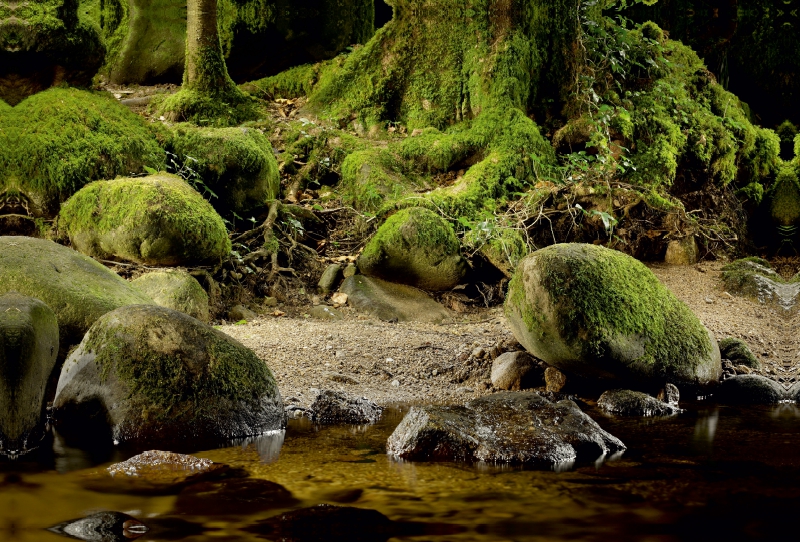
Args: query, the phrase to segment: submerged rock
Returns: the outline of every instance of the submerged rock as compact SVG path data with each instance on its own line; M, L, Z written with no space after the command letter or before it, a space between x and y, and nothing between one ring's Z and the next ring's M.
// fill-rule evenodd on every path
M97 181L84 187L62 205L58 224L68 235L74 247L86 255L105 259L115 258L148 265L180 265L219 261L228 255L231 247L226 228L221 218L209 203L185 181L178 176L163 173L142 178L120 178L109 181Z
M600 246L579 244L558 244L536 251L522 261L510 283L505 305L505 313L516 338L532 354L560 370L589 378L603 378L644 384L666 379L679 383L704 386L718 382L722 370L720 356L716 341L689 308L664 287L647 267L630 256Z
M46 400L45 393L49 378L55 366L59 343L59 333L56 315L48 306L36 299L12 292L0 296L0 454L15 457L25 453L36 447L44 434Z
M125 461L113 464L95 475L86 477L83 482L84 487L96 491L111 493L154 495L176 494L188 485L220 474L229 468L225 465L215 463L207 459L200 459L193 456L158 450L150 450L137 455Z
M196 279L185 271L174 269L159 271L152 271L141 276L130 283L150 297L158 305L179 311L205 322L210 321L209 310L209 299L207 293Z
M288 508L299 503L286 488L279 484L264 479L248 478L227 478L218 480L199 482L185 488L179 495L175 504L175 511L180 514L188 514L196 516L233 515L246 515L279 508Z
M413 407L387 441L387 453L398 458L416 460L481 461L497 463L529 463L556 466L580 460L589 461L625 450L625 446L620 440L606 432L572 402L568 400L552 403L536 393L524 392L502 392L474 400L463 406L431 406Z
M134 517L120 512L106 512L96 513L86 517L61 523L46 530L71 538L91 542L120 542L137 538L149 532L149 527Z
M284 428L285 420L281 398L272 371L253 352L223 333L185 314L162 307L141 305L121 308L100 318L65 363L58 384L54 405L57 426L64 437L83 435L91 420L108 427L114 440L120 442L181 444L232 439Z
M255 533L272 540L305 542L328 541L375 542L383 541L402 533L389 518L377 511L352 507L343 507L325 504L309 507L282 514L259 522L246 528L247 532Z
M450 314L447 309L424 292L409 286L387 282L380 279L360 275L356 275L344 280L340 290L348 296L347 303L357 310L368 314L383 321L398 322L416 321L434 323L440 323L450 318Z
M678 409L671 405L642 392L617 389L619 390L610 390L603 393L598 400L597 406L608 412L614 414L636 416L669 416L677 413Z
M780 384L765 377L751 374L752 375L740 375L726 379L722 381L714 397L719 402L725 404L740 404L744 405L759 404L776 404L781 401L789 398L787 392Z
M358 261L358 268L363 274L424 289L437 291L448 290L456 286L466 274L467 266L465 259L460 255L460 244L450 224L438 215L426 208L418 207L401 210L391 216L378 230L366 246Z
M94 260L68 248L50 241L25 237L3 237L0 242L0 294L14 291L41 300L54 311L58 319L61 349L64 354L67 347L78 343L92 324L103 314L123 306L137 304L153 304L152 300L123 279Z
M341 392L330 390L321 390L306 413L314 422L325 425L334 424L356 424L360 425L376 423L380 418L383 409L371 400L361 397L353 397Z

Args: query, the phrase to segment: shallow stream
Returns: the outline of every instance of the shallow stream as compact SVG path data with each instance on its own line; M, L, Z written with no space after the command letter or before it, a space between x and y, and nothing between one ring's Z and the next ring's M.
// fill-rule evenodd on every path
M783 538L792 528L800 506L800 411L794 404L775 407L728 408L697 403L683 406L688 410L675 417L656 419L607 417L592 407L588 411L602 426L629 446L623 457L593 464L566 466L560 472L484 465L396 462L385 455L385 440L403 416L404 408L389 409L380 423L367 427L315 427L305 420L292 420L287 431L242 444L195 454L248 471L251 477L264 478L285 486L299 502L292 509L324 503L378 510L401 525L413 525L412 534L391 540L474 540L686 540ZM201 509L176 508L176 496L150 496L101 493L84 488L88 474L127 456L119 450L97 455L65 447L56 439L53 453L36 462L10 462L0 465L0 540L66 540L45 528L101 510L125 511L146 523L178 518L169 531L147 533L138 540L264 540L244 529L287 508L224 514L224 495ZM370 526L357 521L344 533L330 532L326 540L351 540ZM360 539L387 540L378 535Z

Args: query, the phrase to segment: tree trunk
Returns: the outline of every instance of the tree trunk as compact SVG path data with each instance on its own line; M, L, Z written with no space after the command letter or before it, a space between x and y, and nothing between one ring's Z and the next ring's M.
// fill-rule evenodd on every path
M224 92L233 87L233 83L228 75L220 45L217 24L217 0L187 0L187 30L186 63L184 75L184 85L191 89L205 92L218 93Z

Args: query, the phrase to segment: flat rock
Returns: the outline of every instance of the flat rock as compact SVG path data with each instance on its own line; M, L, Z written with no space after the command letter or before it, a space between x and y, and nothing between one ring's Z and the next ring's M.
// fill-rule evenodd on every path
M357 310L384 321L404 322L413 321L435 323L440 323L450 318L450 314L444 306L437 302L424 292L413 287L389 282L379 279L362 275L356 275L345 279L340 290L348 295L348 303Z
M554 467L567 465L577 460L593 461L600 457L624 451L626 447L620 440L606 432L571 401L565 399L554 404L535 392L501 392L468 402L465 406L431 406L413 407L387 441L387 453L395 457L414 460L477 461L493 463L528 463Z
M668 416L677 413L678 409L645 393L637 391L616 389L604 392L598 400L598 406L607 412L620 415L641 416Z

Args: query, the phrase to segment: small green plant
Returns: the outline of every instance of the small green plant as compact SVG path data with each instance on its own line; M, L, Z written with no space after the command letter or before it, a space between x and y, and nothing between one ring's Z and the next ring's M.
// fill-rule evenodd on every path
M217 194L209 188L195 168L198 163L197 159L187 155L182 159L177 155L167 151L167 172L176 174L198 191L208 200L214 199L218 198ZM145 168L149 173L152 168Z

